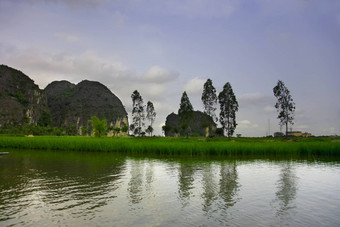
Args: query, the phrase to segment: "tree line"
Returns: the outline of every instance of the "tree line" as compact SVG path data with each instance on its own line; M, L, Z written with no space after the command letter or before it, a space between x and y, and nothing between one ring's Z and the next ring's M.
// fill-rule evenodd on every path
M222 90L217 96L216 90L211 79L207 79L203 86L203 90L201 98L205 114L211 117L214 122L219 122L222 127L222 134L231 137L234 133L237 126L236 119L236 112L238 111L239 105L231 85L228 81L224 86ZM129 130L136 136L144 136L148 133L151 137L154 131L153 124L157 115L153 103L148 100L146 107L140 93L136 90L131 94L132 104L132 121L130 127L126 125L121 128L116 128L112 126L108 127L105 119L100 120L97 116L92 116L89 122L92 128L82 127L82 135L92 134L98 137L105 135L108 130L113 131L114 135L119 135L120 131L125 133ZM65 128L50 127L52 120L50 115L44 113L39 120L37 125L26 124L20 127L16 126L0 127L0 134L18 134L22 133L26 134L45 135L77 135L78 133L76 126L63 127ZM295 104L289 90L280 79L277 84L273 89L274 96L278 99L275 104L278 114L277 118L280 119L279 126L285 126L286 132L286 136L288 136L288 124L294 124L294 118ZM188 137L190 132L190 125L193 119L193 114L194 110L186 91L184 91L181 98L178 113L180 126L186 137ZM217 102L219 105L219 117L216 116ZM166 126L163 126L161 130L166 131ZM148 120L148 124L145 128L145 120ZM208 126L210 131L210 124Z
M235 95L232 88L231 84L228 82L223 86L223 90L217 96L215 87L214 87L211 79L207 79L203 86L203 90L201 98L203 105L204 113L211 117L211 119L215 122L219 121L222 127L222 134L231 137L233 134L237 125L236 120L236 114L239 106ZM186 91L184 91L181 98L180 107L178 111L179 119L180 124L187 137L190 130L189 126L191 122L193 113L193 108ZM220 111L219 118L217 117L215 112L217 109L217 101L220 106ZM210 131L211 125L208 125Z

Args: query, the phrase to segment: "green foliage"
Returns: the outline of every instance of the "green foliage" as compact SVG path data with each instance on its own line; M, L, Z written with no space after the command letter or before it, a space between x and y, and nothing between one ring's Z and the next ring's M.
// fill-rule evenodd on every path
M280 119L280 126L286 125L286 136L288 136L288 123L293 124L294 117L295 105L288 89L283 82L279 80L277 84L273 89L274 95L277 99L277 101L275 105L275 107L279 113L278 117L276 118Z
M118 136L121 130L121 128L117 127L113 129L115 136Z
M152 137L152 134L154 130L151 125L147 127L149 128L146 129L146 133L148 133L150 137L151 135Z
M152 135L153 129L152 126L155 120L156 116L156 114L153 103L150 101L148 101L147 104L147 108L146 110L147 114L146 118L150 121L150 125L147 130L148 130L147 133L149 133L151 137ZM152 130L150 130L151 128Z
M128 126L124 124L121 129L121 131L125 133L128 132Z
M180 107L178 111L178 113L179 115L184 114L190 112L194 111L193 110L193 107L190 101L188 96L187 95L186 91L184 91L181 98Z
M162 128L162 130L165 136L171 129L171 126L167 125L163 125Z
M96 116L92 116L90 121L88 122L92 125L92 129L95 137L100 137L104 135L106 135L105 134L107 130L107 123L106 119L101 120Z
M76 126L69 126L65 128L66 134L66 135L73 136L74 136L78 134Z
M41 114L41 115L38 121L38 125L40 126L47 127L45 126L50 126L52 122L52 118L50 113L45 111Z
M219 94L218 98L220 105L220 122L222 126L223 130L227 132L227 136L230 137L232 136L234 132L237 125L236 120L236 113L238 110L238 103L235 96L232 88L229 82L228 82L224 85L223 89Z
M317 155L332 156L340 156L340 142L340 138L302 138L296 141L291 141L284 138L233 138L233 140L222 138L208 138L204 140L200 138L190 138L190 139L162 137L119 137L114 140L106 137L98 138L77 136L67 137L43 136L39 136L31 138L25 137L18 137L0 136L0 148L30 149L84 151L120 152L144 154L179 155L193 156L196 155L202 156L209 155L229 156L238 155L242 155L246 156L253 155L270 156L270 155L291 157L293 155L306 155L313 157Z
M84 126L83 128L82 126L81 132L82 130L82 135L88 135L90 133L90 129L88 127Z
M132 122L133 127L133 131L134 135L138 135L141 136L142 130L144 125L145 113L143 99L140 94L136 89L131 96L133 104L132 115L133 124Z
M189 125L190 125L193 119L193 107L186 92L184 91L181 98L180 107L178 111L180 127L181 127L181 134L185 135L187 139L189 137L190 129Z
M20 104L21 103L22 105L26 105L28 102L28 101L23 93L19 90L17 92L13 94L14 93L10 93L11 96L16 98Z
M205 113L211 117L215 121L217 121L217 118L215 112L217 108L216 109L217 99L216 90L212 83L212 79L208 79L204 85L201 99L203 103L204 110L204 114Z

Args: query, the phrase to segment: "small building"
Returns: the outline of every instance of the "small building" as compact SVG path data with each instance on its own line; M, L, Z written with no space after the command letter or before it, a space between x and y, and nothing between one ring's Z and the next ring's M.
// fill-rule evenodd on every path
M311 133L307 132L302 133L301 131L288 131L288 136L293 137L311 137L312 135ZM275 132L274 135L274 137L284 137L285 135L284 133L280 132Z
M283 137L284 135L284 133L280 132L275 132L274 135L274 137Z
M311 137L313 135L310 133L306 132L302 134L302 137Z
M289 131L288 134L288 136L301 137L303 136L301 135L303 135L301 131Z

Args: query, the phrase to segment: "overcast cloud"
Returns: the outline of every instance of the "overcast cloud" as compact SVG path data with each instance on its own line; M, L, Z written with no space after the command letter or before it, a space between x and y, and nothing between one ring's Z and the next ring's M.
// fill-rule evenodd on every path
M85 79L98 81L104 84L121 99L131 117L131 93L137 89L141 94L145 103L150 100L154 103L157 113L156 134L161 134L160 126L164 124L166 116L172 112L177 113L182 92L186 90L195 110L202 110L201 94L206 80L210 77L219 93L226 82L230 82L239 102L239 111L236 116L238 124L236 133L246 136L264 136L279 130L275 101L272 90L278 80L284 81L291 93L296 104L295 123L291 129L311 132L315 135L340 134L340 94L339 90L340 78L340 0L286 0L256 0L252 1L240 0L175 0L171 1L145 0L19 0L0 0L0 63L19 69L33 79L42 89L55 80L67 80L73 83L77 83Z

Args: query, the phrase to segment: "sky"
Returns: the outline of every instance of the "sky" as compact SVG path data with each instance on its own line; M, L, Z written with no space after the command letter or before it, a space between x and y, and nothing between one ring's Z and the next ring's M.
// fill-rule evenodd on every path
M138 90L143 98L145 105L149 101L153 102L157 115L154 125L156 135L161 135L161 127L165 122L166 116L173 112L177 113L182 93L186 91L195 110L204 111L201 99L204 82L210 77L218 94L227 82L231 84L239 104L239 110L236 114L237 127L234 133L252 137L262 137L280 130L278 114L274 107L276 100L273 94L273 88L279 80L283 81L291 94L296 106L294 125L288 128L318 135L340 135L340 0L173 0L169 1L153 0L0 0L0 64L4 64L22 71L31 78L43 90L50 82L58 80L67 80L75 84L85 79L101 82L121 99L131 119L132 100L131 95L134 90Z

